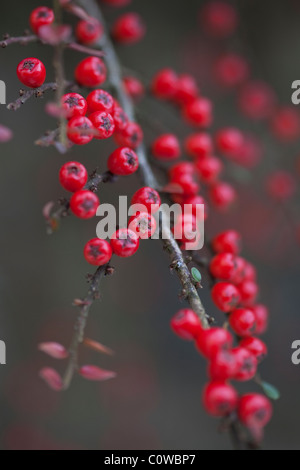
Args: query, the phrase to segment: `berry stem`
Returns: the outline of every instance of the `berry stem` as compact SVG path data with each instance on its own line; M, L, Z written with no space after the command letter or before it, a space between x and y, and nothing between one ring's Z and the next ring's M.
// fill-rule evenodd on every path
M164 247L170 258L182 286L182 290L187 301L199 317L204 328L208 328L209 326L206 312L196 289L192 281L190 272L184 260L183 254L173 236L168 225L164 221L164 217L162 217L162 239ZM105 32L96 46L104 52L108 73L108 79L113 92L131 121L135 121L135 113L134 106L130 98L125 92L122 81L122 69L113 45L106 31ZM149 163L144 145L143 144L137 149L137 153L139 160L139 173L144 184L155 189L159 188L159 185ZM77 4L84 8L88 15L99 20L102 25L106 25L100 9L94 0L77 0Z
M58 86L56 82L50 82L42 85L41 87L28 90L29 91L20 90L20 98L19 98L13 102L12 102L7 105L7 109L16 111L17 110L27 101L33 96L38 97L42 97L45 91L52 90L52 91L56 91ZM71 82L67 82L66 81L65 86L69 86Z

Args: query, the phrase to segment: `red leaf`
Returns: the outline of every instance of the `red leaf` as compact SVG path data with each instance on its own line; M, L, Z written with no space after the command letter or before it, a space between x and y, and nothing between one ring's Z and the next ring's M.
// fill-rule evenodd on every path
M41 343L38 345L38 349L48 355L56 359L64 359L68 357L68 352L64 346L58 343L54 342L43 342L45 343Z
M110 379L115 377L116 373L111 371L105 370L95 366L91 365L85 365L80 368L78 372L84 378L88 380L97 381L102 381Z
M47 383L50 388L56 391L61 391L63 387L62 379L55 369L49 368L42 368L39 374L42 379Z

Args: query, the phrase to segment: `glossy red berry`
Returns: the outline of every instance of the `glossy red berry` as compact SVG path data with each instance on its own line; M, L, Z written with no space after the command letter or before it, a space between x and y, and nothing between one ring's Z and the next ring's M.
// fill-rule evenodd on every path
M138 212L137 214L130 217L128 224L128 228L134 232L140 239L148 239L152 237L156 229L156 220L152 215L147 212Z
M113 118L109 113L102 111L97 111L89 115L89 118L97 132L94 136L97 139L105 139L111 137L114 132L115 128L115 126Z
M195 165L199 176L201 181L202 181L206 184L210 184L216 181L223 170L223 165L222 161L218 158L212 156L212 157L201 159L196 161Z
M194 175L182 174L184 175L173 177L171 181L171 184L173 188L172 192L176 193L181 194L186 197L194 196L195 195L199 192L200 188L198 182L194 180Z
M274 92L272 88L266 83L262 81L250 81L242 86L239 93L238 100L239 107L242 113L246 116L252 119L258 120L265 119L271 116L274 111L276 103L276 97Z
M96 43L101 37L103 33L103 28L100 22L95 19L90 21L82 20L78 22L75 31L76 37L80 43L87 45L92 45Z
M126 147L121 147L114 150L109 157L107 164L109 171L114 174L119 175L129 175L137 171L139 165L138 161L138 157L134 151L130 148Z
M84 97L77 93L70 93L63 95L63 96L61 100L63 110L67 119L70 119L76 116L83 116L86 114L87 110L87 103Z
M186 309L182 309L177 312L174 316L171 321L171 328L180 338L188 340L192 340L196 338L202 329L201 324L199 318L196 314L192 309Z
M262 304L257 304L251 307L251 309L255 316L256 325L255 329L254 334L260 335L264 333L265 333L266 330L268 325L269 312L266 306Z
M237 196L235 189L229 183L223 182L215 182L209 189L209 196L212 203L216 208L221 210L225 210L235 202Z
M195 158L200 158L210 156L213 150L213 144L211 136L207 133L203 132L192 134L187 137L185 141L185 150L188 155Z
M109 93L104 90L100 89L96 89L89 93L86 99L88 107L88 112L91 113L98 111L104 111L108 113L113 114L115 103L113 98Z
M183 74L178 76L177 83L177 89L174 97L174 101L180 105L184 105L188 103L197 97L199 93L199 90L196 81L193 76L187 74Z
M159 71L154 77L151 84L151 90L155 97L163 99L171 99L175 96L177 92L177 88L178 78L176 73L172 69L166 68Z
M199 352L207 358L211 358L215 356L219 351L223 350L227 350L232 347L233 339L231 333L223 328L215 327L209 328L211 329L202 330L197 337L196 342L196 346Z
M237 363L234 354L231 353L230 350L226 351L221 350L211 359L208 368L208 374L211 380L220 381L224 381L230 379L234 377L237 371Z
M161 204L161 200L158 192L152 188L150 187L143 187L141 188L135 192L131 200L131 205L139 204L144 206L147 210L148 212L153 214L158 211Z
M249 280L246 279L239 284L237 286L240 295L241 301L241 303L245 306L252 306L255 302L258 295L259 291L258 285L253 281Z
M211 245L214 252L218 253L222 253L226 252L231 253L235 255L239 254L241 250L241 236L238 231L232 230L227 230L220 233L212 239Z
M205 4L205 5L200 11L200 21L203 28L209 35L219 38L223 38L232 35L235 31L237 27L238 21L238 17L236 9L230 4L224 1L217 0L213 0Z
M285 106L276 111L272 120L271 127L274 135L280 140L284 142L292 142L299 139L300 133L300 115L296 107L291 107Z
M134 149L138 148L141 143L142 143L143 139L143 132L141 128L137 123L133 122L128 122L126 126L123 130L119 131L117 131L114 135L114 137L118 145L130 147Z
M248 337L252 335L255 328L255 316L253 312L249 309L243 308L237 308L230 312L229 321L230 326L237 335L241 337Z
M183 116L186 121L191 125L198 127L209 127L212 123L212 104L210 100L200 97L202 98L197 98L187 104L183 108Z
M141 81L136 78L131 76L128 76L123 78L123 83L125 90L130 97L135 100L139 99L144 95L145 91L145 90L144 86Z
M59 178L60 182L64 189L71 192L75 192L80 190L84 187L87 182L88 178L88 174L85 166L78 162L74 161L71 161L64 164L61 168L59 174Z
M123 133L121 132L125 130L129 123L129 119L127 115L123 109L119 106L115 104L114 108L112 112L112 115L114 119L115 124L115 128L118 133Z
M153 156L160 160L171 160L179 158L181 152L180 145L178 138L173 134L163 134L155 140L152 144L152 152Z
M22 84L28 87L33 88L37 88L41 86L45 82L46 74L46 70L44 65L39 59L35 58L26 58L21 61L18 65L17 70L17 74L18 78Z
M242 381L247 381L251 379L255 376L257 369L257 360L255 356L248 349L238 346L240 347L232 348L232 352L235 356L237 364L237 371L234 377L235 380Z
M237 408L238 402L238 395L236 391L232 386L221 381L222 382L212 382L207 384L204 389L202 398L204 407L206 411L210 414L214 416L221 417L229 414Z
M260 362L266 357L267 353L267 348L265 343L258 338L254 337L249 337L242 339L240 342L240 346L249 350L256 358L258 362Z
M193 176L194 172L195 172L195 168L193 164L189 162L180 162L171 166L168 171L169 178L172 180L176 180L176 179L181 177L182 176Z
M272 406L269 400L264 395L253 393L244 394L240 399L238 407L238 414L239 418L244 425L251 429L260 428L264 427L270 420L272 416Z
M79 117L74 117L68 122L67 129L67 135L70 141L78 145L83 145L89 143L93 138L95 130L91 121L87 118L83 116L77 116Z
M88 190L82 190L75 192L72 196L70 200L70 207L73 213L78 217L84 219L88 219L94 217L96 213L98 207L100 203L98 198L96 194Z
M103 61L99 58L94 56L90 56L82 60L77 66L75 70L75 78L77 82L80 86L89 87L93 87L100 86L106 79L106 67Z
M245 58L237 54L233 53L227 53L219 57L214 66L214 71L215 77L217 82L226 87L235 87L239 85L245 81L248 77L249 73L249 65Z
M229 281L233 279L236 271L235 256L230 253L219 253L213 257L209 265L210 272L215 279L227 280Z
M55 18L53 10L47 7L38 7L31 12L29 20L31 29L32 29L34 33L38 34L39 29L40 27L45 25L49 25L53 23Z
M112 253L112 249L110 244L105 240L97 238L93 238L87 242L84 248L84 256L87 262L93 265L97 266L101 266L106 264L111 259Z
M239 151L243 143L243 136L242 132L237 129L233 128L226 128L219 131L216 136L216 143L218 150L222 153L227 156L234 155Z
M290 199L295 193L297 188L297 184L295 179L293 175L286 171L282 170L278 170L273 172L267 177L266 182L266 189L269 195L274 199L278 201L286 201Z
M137 252L139 245L139 238L135 233L128 229L123 228L118 230L112 235L111 242L112 249L114 253L118 256L123 257L127 257L131 256Z
M211 292L212 298L217 307L224 312L229 312L235 308L239 304L240 300L240 295L239 291L236 286L230 283L222 282L218 282L220 283L215 284Z
M124 44L132 44L137 42L141 40L144 36L146 32L146 26L141 16L137 13L125 13L116 20L112 27L112 37L118 42Z

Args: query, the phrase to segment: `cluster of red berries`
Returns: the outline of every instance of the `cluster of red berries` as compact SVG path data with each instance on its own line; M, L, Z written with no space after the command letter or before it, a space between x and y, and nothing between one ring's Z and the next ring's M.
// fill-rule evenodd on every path
M180 310L172 319L171 326L174 332L182 338L195 341L196 349L209 361L208 368L208 374L210 381L205 387L203 393L203 401L206 411L215 416L226 416L236 411L240 421L256 435L267 423L271 417L272 411L271 403L265 396L255 393L249 393L239 397L237 391L229 382L230 380L241 381L247 381L253 378L256 374L258 363L262 361L267 353L267 348L264 342L254 335L260 335L267 329L268 311L264 305L255 303L258 288L255 282L256 274L255 267L240 256L241 238L239 232L228 230L217 235L212 241L211 245L215 254L210 263L209 268L213 277L222 281L215 284L212 290L212 297L216 305L228 315L228 323L238 340L238 345L233 347L233 334L226 328L212 327L206 330L202 327L199 318L193 310L189 309Z

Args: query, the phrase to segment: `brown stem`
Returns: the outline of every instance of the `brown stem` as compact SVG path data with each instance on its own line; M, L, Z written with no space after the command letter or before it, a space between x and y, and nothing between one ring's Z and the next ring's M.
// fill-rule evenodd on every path
M162 214L162 241L166 251L169 255L171 262L176 266L175 270L178 276L182 286L184 295L192 308L198 315L204 328L208 328L209 324L205 310L201 300L191 278L189 270L186 264L182 253L170 230L169 226L164 220L164 214ZM97 45L104 53L109 76L108 78L112 89L121 106L129 117L130 120L135 121L135 113L134 106L131 100L124 90L122 80L122 72L120 64L114 48L108 34L104 33ZM159 188L159 185L148 161L144 144L137 149L139 160L140 175L144 184L153 188ZM105 26L105 23L100 9L94 0L77 0L77 3L87 12L89 16L96 18Z
M13 44L27 45L28 44L31 42L36 42L40 39L35 35L26 35L26 34L23 36L15 37L5 36L3 40L0 43L0 47L5 48L10 45Z
M7 105L7 109L12 110L16 110L20 108L23 104L33 96L38 97L42 97L45 91L51 90L56 92L57 88L57 83L55 82L50 82L42 85L41 87L24 91L22 88L20 91L20 98L19 98L13 102Z

